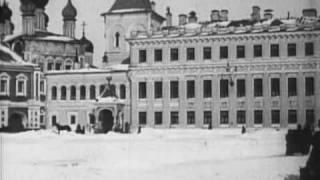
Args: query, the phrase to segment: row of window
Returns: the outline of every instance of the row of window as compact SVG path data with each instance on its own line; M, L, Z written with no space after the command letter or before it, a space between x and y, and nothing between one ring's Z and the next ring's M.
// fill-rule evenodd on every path
M253 80L253 97L261 97L264 95L263 84L263 78L257 78ZM246 79L236 79L236 91L237 97L244 97L247 95L246 90ZM305 77L305 96L313 96L315 92L314 81L314 77ZM220 79L220 97L223 98L229 97L230 84L230 80L226 79ZM281 89L280 87L281 85L280 78L271 78L271 97L280 96ZM288 80L288 96L297 96L298 87L297 86L297 78L291 77ZM196 94L195 89L195 80L187 80L186 85L186 98L195 98ZM212 80L203 80L203 98L212 98ZM170 81L170 98L174 99L175 98L179 98L179 81ZM154 98L158 99L163 97L163 83L160 81L154 81ZM139 82L139 98L143 99L147 98L147 87L146 82Z
M77 90L76 86L71 86L70 89L70 100L76 100L77 98L77 93L81 94L80 95L80 100L85 100L88 98L92 100L94 100L97 98L96 91L96 86L94 85L87 87L83 85L79 87L79 92L77 92ZM58 97L58 89L56 86L52 86L54 87L51 87L51 100L57 100L58 98L61 100L67 100L67 87L65 86L60 87L59 92L60 90L60 97ZM124 84L120 85L120 99L126 99L126 88ZM106 85L100 85L100 94L103 93L104 90ZM89 88L89 93L87 98L87 96L87 88ZM114 87L114 92L116 92L115 86L111 86Z
M263 55L263 46L260 44L257 44L253 45L253 57L256 58L261 58ZM289 57L296 56L297 54L297 45L294 43L291 43L287 44L287 54ZM196 51L194 47L189 47L187 48L186 49L186 60L191 61L195 60L196 56ZM238 45L236 48L236 57L239 58L246 58L246 46L244 45ZM280 55L280 51L279 44L271 44L270 47L270 57L279 57ZM202 56L204 60L208 60L212 59L212 47L207 46L209 47L203 47L202 52ZM306 43L305 44L305 56L313 56L314 54L314 46L313 42L308 42ZM229 47L227 46L220 46L220 59L228 59L229 57ZM170 51L170 60L173 61L178 61L179 59L179 48L171 48ZM163 50L161 49L155 49L154 52L154 61L157 62L161 62L163 59ZM147 60L147 51L146 49L142 49L140 50L139 51L139 63L145 63Z
M246 124L247 122L246 114L247 114L245 110L238 110L236 113L236 123L239 124ZM254 124L258 125L262 125L264 121L263 116L264 111L262 110L255 110L254 113ZM292 110L288 110L288 123L290 124L294 124L298 123L297 112L297 110L291 109ZM271 123L274 124L280 124L281 115L280 110L271 110ZM229 115L229 111L220 111L220 124L223 125L228 125L230 122ZM186 112L187 124L190 125L195 125L196 123L196 115L195 111L188 111ZM173 125L178 125L179 123L179 112L177 111L171 111L170 114L170 124ZM158 112L154 112L154 125L162 125L163 123L163 112L159 111ZM308 109L310 110L306 110L306 122L310 123L314 123L315 121L315 113L313 109ZM212 112L210 111L203 111L203 124L208 124L212 123ZM139 124L142 125L146 125L148 121L147 120L147 112L139 112Z

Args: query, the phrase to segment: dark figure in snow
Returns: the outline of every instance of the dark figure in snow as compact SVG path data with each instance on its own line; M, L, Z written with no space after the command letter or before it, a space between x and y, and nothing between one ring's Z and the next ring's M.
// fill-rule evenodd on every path
M129 133L130 129L130 125L127 121L125 124L125 133Z
M76 131L77 134L81 134L82 130L80 124L77 124Z
M137 133L140 134L141 132L141 126L139 126L138 129Z
M287 134L286 137L286 155L294 155L296 153L301 153L302 146L301 145L303 141L302 134L302 127L299 123L296 130L289 129Z
M242 128L241 133L244 134L246 133L246 129L245 126L242 126Z
M71 130L70 126L66 125L61 125L57 123L54 124L54 125L57 129L58 130L58 134L60 134L60 131L66 131L70 132Z
M318 130L314 135L311 142L312 146L312 150L311 152L305 168L301 168L300 171L300 180L319 180L320 178L320 131Z
M209 124L208 129L211 130L212 128L212 122L209 122Z

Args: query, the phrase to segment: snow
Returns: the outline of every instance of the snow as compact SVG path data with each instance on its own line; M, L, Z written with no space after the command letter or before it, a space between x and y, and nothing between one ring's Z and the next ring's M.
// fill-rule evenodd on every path
M110 133L106 135L79 135L72 133L65 133L58 135L49 130L16 134L1 134L2 146L3 180L49 180L53 179L78 180L100 180L105 179L138 180L174 180L178 179L191 180L198 179L207 180L211 179L220 180L235 180L239 179L254 180L285 180L286 177L299 174L299 167L304 166L307 156L285 157L285 136L286 130L277 131L273 129L249 129L247 134L241 136L240 129L215 129L211 130L197 129L142 129L142 134L122 134Z
M2 51L10 55L13 59L12 60L14 61L8 62L0 61L0 64L5 65L10 65L14 64L18 65L22 65L37 66L34 64L26 62L18 55L14 52L8 48L0 44L0 51Z
M38 39L42 40L57 41L65 41L67 42L75 40L75 39L65 36L55 36L51 35L53 36L39 37Z

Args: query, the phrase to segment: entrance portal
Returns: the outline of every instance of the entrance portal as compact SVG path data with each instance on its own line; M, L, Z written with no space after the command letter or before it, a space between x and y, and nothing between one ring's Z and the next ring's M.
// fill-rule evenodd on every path
M104 110L102 110L99 114L99 120L101 124L101 128L103 133L107 133L108 131L112 130L114 123L114 119L111 111L106 109Z
M9 131L14 132L19 132L24 130L23 119L24 118L22 114L16 113L14 113L14 115L13 113L9 119L8 123L8 127Z

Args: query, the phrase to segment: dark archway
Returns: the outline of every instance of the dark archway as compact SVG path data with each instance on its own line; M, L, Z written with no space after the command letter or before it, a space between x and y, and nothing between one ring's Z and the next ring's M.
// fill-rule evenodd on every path
M11 115L8 122L8 127L9 131L14 132L19 132L24 130L23 119L24 118L22 114L16 113L15 113Z
M101 123L102 132L105 133L106 133L112 130L114 123L114 118L111 111L106 109L101 111L100 110L99 116L99 120Z

